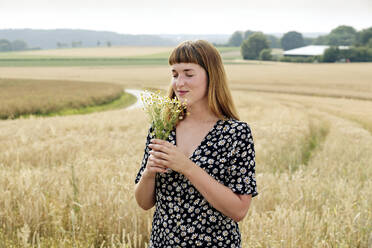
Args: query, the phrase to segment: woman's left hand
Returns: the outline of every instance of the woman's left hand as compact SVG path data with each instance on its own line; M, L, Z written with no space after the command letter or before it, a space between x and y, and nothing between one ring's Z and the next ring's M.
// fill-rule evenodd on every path
M153 150L149 152L154 156L154 162L160 165L165 166L173 170L182 174L185 174L186 171L192 167L192 161L188 158L186 156L178 147L166 141L158 139L152 139L149 147Z

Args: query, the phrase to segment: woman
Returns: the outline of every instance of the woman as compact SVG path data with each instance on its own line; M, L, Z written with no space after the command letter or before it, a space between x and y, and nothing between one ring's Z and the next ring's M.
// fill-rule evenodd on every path
M169 58L173 79L169 91L169 98L177 97L181 102L187 100L187 113L170 134L167 141L152 139L151 135L152 127L150 127L147 137L145 152L140 169L136 178L135 197L140 207L146 210L156 206L152 224L152 229L149 247L241 247L241 238L238 226L238 222L244 218L250 206L251 198L257 195L255 175L255 156L253 139L250 128L247 123L239 121L226 80L226 76L220 55L216 49L208 42L200 40L184 42L174 49Z

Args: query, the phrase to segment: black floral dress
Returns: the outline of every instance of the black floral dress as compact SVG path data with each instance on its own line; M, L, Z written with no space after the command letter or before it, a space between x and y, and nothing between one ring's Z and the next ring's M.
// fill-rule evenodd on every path
M241 238L238 223L223 214L210 205L185 176L174 171L167 173L157 173L155 186L156 202L156 208L153 218L149 248L198 247L225 247L234 248L241 247ZM258 193L256 188L255 169L255 153L253 139L250 128L247 123L230 118L225 120L218 120L189 158L202 168L217 181L228 187L237 194L251 194L254 198ZM146 146L140 170L136 176L135 183L139 181L147 163L150 149L149 145L151 138L152 126L148 132ZM174 129L168 137L169 142L176 145L176 130Z

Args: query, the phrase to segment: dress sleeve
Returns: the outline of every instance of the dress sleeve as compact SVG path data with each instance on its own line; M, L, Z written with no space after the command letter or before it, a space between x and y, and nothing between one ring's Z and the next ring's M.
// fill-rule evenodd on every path
M141 164L141 166L139 170L135 179L135 183L136 185L139 181L146 167L147 161L150 154L149 153L150 150L148 146L150 143L151 138L152 140L152 133L153 129L151 125L150 128L149 128L146 140L146 144L145 146L143 158Z
M243 194L252 194L252 198L258 195L255 175L255 154L253 138L250 127L245 123L244 123L241 130L237 130L237 138L234 144L235 146L232 152L230 160L230 166L228 170L228 186L234 193Z

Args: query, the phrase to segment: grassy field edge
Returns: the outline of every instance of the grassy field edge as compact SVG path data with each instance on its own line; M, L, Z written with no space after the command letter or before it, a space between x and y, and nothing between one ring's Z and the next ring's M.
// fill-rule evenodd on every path
M52 112L44 114L33 113L29 114L22 115L18 118L30 118L31 116L42 117L64 116L69 115L86 114L103 111L125 108L133 104L137 101L137 97L129 93L123 92L120 96L119 98L113 100L113 101L102 104L84 107L78 108L65 108L61 110L56 112Z

